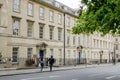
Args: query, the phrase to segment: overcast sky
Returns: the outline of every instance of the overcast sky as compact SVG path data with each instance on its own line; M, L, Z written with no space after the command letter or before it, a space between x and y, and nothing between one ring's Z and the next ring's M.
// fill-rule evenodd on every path
M80 2L80 0L55 0L58 1L74 9L79 8Z

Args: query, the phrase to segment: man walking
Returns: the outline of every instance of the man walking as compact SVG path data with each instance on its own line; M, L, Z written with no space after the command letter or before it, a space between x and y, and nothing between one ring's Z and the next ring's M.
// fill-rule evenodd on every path
M54 59L52 55L48 60L50 68L50 72L52 72L52 68L55 60Z

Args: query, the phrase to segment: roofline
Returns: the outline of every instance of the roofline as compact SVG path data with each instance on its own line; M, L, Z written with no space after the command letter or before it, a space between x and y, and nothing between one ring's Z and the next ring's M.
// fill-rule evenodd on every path
M49 7L53 9L57 10L66 14L68 14L77 18L78 18L78 16L64 10L56 7L48 3L41 0L31 0L29 1L33 1L45 6Z

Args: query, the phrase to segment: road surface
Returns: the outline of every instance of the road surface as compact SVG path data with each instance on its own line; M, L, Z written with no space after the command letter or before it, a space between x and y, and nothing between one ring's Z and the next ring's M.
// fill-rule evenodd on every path
M96 67L90 68L78 69L70 70L60 71L46 72L40 73L26 74L16 75L10 76L6 76L0 77L0 80L120 80L120 65L110 65L108 66L102 67L98 67L94 68Z

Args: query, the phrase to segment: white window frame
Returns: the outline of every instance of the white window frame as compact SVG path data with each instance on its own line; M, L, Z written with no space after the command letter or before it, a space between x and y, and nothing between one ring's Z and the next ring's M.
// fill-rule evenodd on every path
M58 24L60 24L61 26L62 22L62 15L60 14L58 14Z
M62 62L62 49L58 49L58 59L60 65Z
M119 45L117 45L119 44L115 45L115 50L119 50Z
M29 2L28 3L28 14L29 16L33 16L33 4Z
M43 39L44 37L44 25L42 24L40 24L39 31L39 38Z
M19 34L20 22L20 20L14 18L13 21L13 34L14 36L18 36Z
M54 50L52 49L50 49L50 56L54 56Z
M27 37L33 37L33 23L32 22L28 22L27 33Z
M67 31L67 44L69 47L70 43L70 31Z
M43 7L40 7L40 19L44 19L44 17L45 11Z
M54 12L53 11L49 11L49 20L50 22L54 22Z
M80 37L78 37L78 45L80 45Z
M67 17L67 26L70 27L70 17Z
M57 2L55 2L55 6L59 8L60 8L60 4Z
M75 36L73 36L73 45L77 44L76 43Z
M19 48L17 47L13 47L13 48L12 52L13 50L12 54L12 62L18 62L18 58ZM16 50L15 51L15 49L16 49Z
M75 26L75 19L72 19L72 26Z
M33 48L27 48L27 58L32 58Z
M14 0L13 3L13 10L16 12L20 12L20 0Z
M54 31L52 30L55 30L51 27L49 28L50 40L53 40L54 35Z
M68 59L70 59L70 50L68 50Z
M62 49L58 49L59 53L58 51L59 54L58 55L59 58L62 58Z
M76 59L76 50L73 51L74 55L74 59Z
M58 29L58 40L61 41L62 37L62 30L60 29Z
M70 36L67 36L67 45L70 45Z

